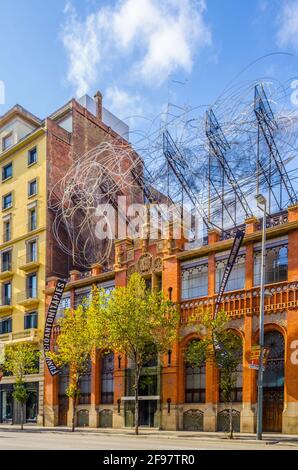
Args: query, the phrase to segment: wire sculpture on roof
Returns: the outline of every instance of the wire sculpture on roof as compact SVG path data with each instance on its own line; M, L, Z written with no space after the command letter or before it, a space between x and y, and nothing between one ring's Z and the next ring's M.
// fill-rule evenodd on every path
M97 217L96 210L100 204L117 208L117 196L126 194L131 202L154 202L158 200L157 194L164 195L167 201L189 206L192 213L198 217L200 228L195 227L192 240L201 245L209 228L216 228L227 236L227 228L235 228L248 217L258 214L254 197L257 192L263 192L268 199L268 216L283 211L291 204L297 203L297 189L298 167L297 162L298 114L290 99L291 92L290 83L283 84L271 79L235 83L225 90L212 106L173 108L149 121L149 126L133 132L133 146L116 140L103 143L86 154L78 157L64 176L55 186L50 197L50 206L54 214L53 231L61 249L71 257L76 265L86 268L95 262L102 263L112 260L113 240L108 240L104 243L98 239L95 228Z

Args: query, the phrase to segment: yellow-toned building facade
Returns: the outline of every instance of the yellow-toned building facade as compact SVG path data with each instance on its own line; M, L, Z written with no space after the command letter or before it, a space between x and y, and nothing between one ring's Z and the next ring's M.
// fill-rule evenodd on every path
M38 119L17 105L0 122L0 159L1 171L0 198L1 204L0 243L0 280L1 284L0 299L0 341L5 344L26 340L39 345L45 317L45 306L43 292L45 287L46 225L46 137L45 128ZM30 396L26 409L26 420L42 422L43 406L43 372L42 361L40 361L39 373L26 378ZM14 413L14 422L19 421L19 410L11 398L14 377L6 376L1 381L1 398L2 420L9 420Z
M62 250L54 236L52 226L55 215L52 206L61 196L55 186L58 181L63 178L75 159L104 142L115 139L128 143L124 140L129 128L118 119L102 107L102 96L98 91L93 99L86 95L79 100L72 99L45 119L41 120L17 104L0 118L0 288L0 346L26 341L30 341L41 351L45 318L45 291L46 279L52 276L66 277L71 269L77 268L71 258ZM44 368L43 359L41 354L38 373L25 376L29 394L25 412L26 422L44 423ZM21 414L18 403L13 397L13 385L16 379L0 372L0 422L19 423ZM67 241L66 234L60 232L59 236Z

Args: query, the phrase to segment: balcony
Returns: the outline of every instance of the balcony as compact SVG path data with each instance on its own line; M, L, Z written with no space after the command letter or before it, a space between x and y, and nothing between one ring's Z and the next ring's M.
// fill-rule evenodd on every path
M257 286L250 289L244 289L236 291L225 292L222 298L219 309L223 309L232 318L241 318L245 316L259 315L260 307L260 287ZM265 306L265 315L272 313L282 312L289 309L298 307L298 282L292 282L285 281L266 285ZM191 299L180 302L180 320L182 324L187 324L188 320L193 316L199 318L201 313L207 311L212 312L214 308L217 296L214 296Z
M9 333L7 333L0 335L0 341L7 344L8 343L14 343L26 341L38 342L40 339L40 333L38 329L27 329Z
M0 300L0 314L8 314L12 313L13 309L13 307L11 304L11 299L7 297L4 297L4 298Z
M28 272L33 271L38 269L40 265L39 258L38 254L32 255L27 254L18 258L18 268L24 272Z
M39 296L41 295L40 292L35 289L27 289L26 291L20 292L17 295L17 304L18 304L26 308L37 308L40 301Z
M4 281L11 280L13 276L14 273L13 273L11 265L6 265L8 266L3 266L2 269L3 269L0 273L0 281Z

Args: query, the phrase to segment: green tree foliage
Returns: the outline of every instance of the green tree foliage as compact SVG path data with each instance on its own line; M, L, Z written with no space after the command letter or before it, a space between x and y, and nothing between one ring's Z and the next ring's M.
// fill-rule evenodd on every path
M68 397L72 399L73 410L72 423L72 431L75 431L76 419L76 407L80 394L80 378L87 372L89 361L95 346L101 347L103 335L101 330L95 327L95 314L101 311L106 304L106 295L104 291L99 291L95 289L92 294L92 299L84 299L83 304L72 310L66 310L64 316L58 321L59 329L59 334L57 338L56 350L47 354L55 363L59 367L67 366L69 368L70 380L66 392ZM96 322L97 327L99 322Z
M194 341L190 343L186 351L186 361L194 367L199 367L207 360L214 361L220 372L220 386L225 402L229 404L229 434L231 439L233 436L232 404L233 392L236 386L237 376L237 370L242 361L242 340L234 331L228 328L229 324L229 317L224 311L220 311L215 318L208 312L202 314L199 320L192 318L189 323L195 326L197 331L202 339L198 341Z
M179 320L179 315L174 304L164 297L162 293L155 290L147 289L144 279L135 272L129 279L126 287L117 287L111 292L106 309L98 309L98 314L94 323L96 331L106 331L106 348L123 354L132 361L134 369L135 418L135 431L138 435L138 423L139 419L138 404L138 393L140 376L144 365L154 358L170 349L177 335Z
M22 342L5 346L5 360L3 366L4 370L15 377L15 381L13 395L16 400L20 403L21 415L21 428L23 431L24 421L24 410L26 402L28 398L28 393L24 380L26 375L36 373L38 372L38 361L40 354L36 349L36 346L31 343Z

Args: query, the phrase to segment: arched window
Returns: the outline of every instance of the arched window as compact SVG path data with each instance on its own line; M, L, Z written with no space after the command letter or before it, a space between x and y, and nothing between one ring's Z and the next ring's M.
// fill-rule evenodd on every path
M86 372L84 375L82 375L79 381L80 389L79 404L90 404L91 394L91 361L89 357L88 362L88 364Z
M243 363L242 358L243 360L243 355L242 353L240 361L236 370L236 383L235 387L232 392L231 399L232 402L242 402L242 393L243 373ZM225 402L223 394L220 387L220 370L219 373L219 401L221 402Z
M114 399L114 354L115 353L111 352L103 355L101 359L101 403L106 404L113 403Z
M205 403L206 375L206 369L205 364L199 367L193 367L190 363L185 362L185 403Z
M280 332L276 331L270 331L264 334L264 345L269 351L266 366L264 373L264 377L263 382L264 388L283 388L284 384L284 340L283 336Z
M264 338L264 345L269 351L263 378L263 427L264 431L271 432L282 432L282 416L284 405L284 336L278 331L270 331L265 333Z

